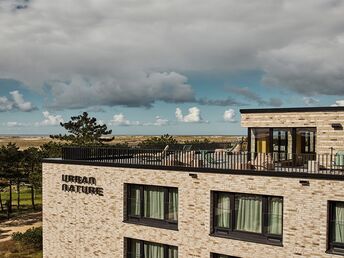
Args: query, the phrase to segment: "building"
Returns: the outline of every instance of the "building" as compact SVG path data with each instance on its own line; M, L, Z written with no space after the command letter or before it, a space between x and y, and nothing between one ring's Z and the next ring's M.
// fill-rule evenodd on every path
M342 151L344 147L344 108L338 107L322 108L309 108L242 110L242 125L248 128L248 150L188 150L174 151L167 148L163 151L103 148L64 148L62 159L46 159L43 166L43 199L44 257L70 257L185 258L219 258L240 257L244 258L289 257L339 257L344 255L344 165Z

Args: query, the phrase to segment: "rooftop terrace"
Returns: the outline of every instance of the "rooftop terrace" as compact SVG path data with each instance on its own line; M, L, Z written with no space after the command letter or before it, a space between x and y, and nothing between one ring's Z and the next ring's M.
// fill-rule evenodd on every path
M52 163L77 164L82 165L104 166L149 169L171 170L195 172L222 173L286 177L309 178L344 180L344 155L340 154L300 154L262 153L234 152L227 149L213 149L213 150L185 148L182 150L172 150L165 147L165 150L157 149L114 148L111 147L64 147L62 153L62 158L58 159L46 159L45 162Z

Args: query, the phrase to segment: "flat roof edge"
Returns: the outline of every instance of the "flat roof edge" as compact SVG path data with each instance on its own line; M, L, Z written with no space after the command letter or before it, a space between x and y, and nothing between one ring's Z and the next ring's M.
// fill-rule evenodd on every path
M257 113L276 113L295 112L333 112L344 111L344 106L330 106L326 107L302 107L282 108L272 108L252 109L240 109L240 113L242 114Z

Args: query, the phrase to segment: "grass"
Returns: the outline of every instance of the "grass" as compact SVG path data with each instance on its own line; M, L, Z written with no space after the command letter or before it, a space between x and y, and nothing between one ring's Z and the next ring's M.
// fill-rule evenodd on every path
M0 258L39 258L43 257L43 253L42 250L37 250L31 247L21 245L21 244L15 241L11 240L3 242L0 242Z
M20 208L18 211L17 206L17 194L16 187L12 185L12 210L11 217L12 217L34 211L32 207L31 196L31 190L29 187L25 186L21 186L20 189ZM9 187L6 187L2 193L1 191L1 196L3 204L5 210L3 213L0 209L0 221L3 217L3 219L7 218L7 214L5 204L6 201L9 200ZM35 211L37 211L41 210L42 206L42 195L41 191L35 191Z

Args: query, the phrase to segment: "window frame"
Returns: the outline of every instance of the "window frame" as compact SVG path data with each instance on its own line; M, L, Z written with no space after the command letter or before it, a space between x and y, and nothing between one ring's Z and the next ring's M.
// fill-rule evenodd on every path
M327 253L335 254L344 256L344 243L337 243L333 241L333 228L332 221L335 220L335 214L334 210L336 202L337 203L343 203L344 205L344 201L335 201L331 200L329 201L328 202L328 210L327 215L328 213L327 224Z
M131 240L136 241L138 241L140 244L140 253L143 255L140 255L140 258L145 258L144 255L144 244L147 243L162 245L164 249L164 258L169 258L168 252L169 248L176 248L178 253L178 246L171 245L159 243L154 242L150 241L140 240L142 239L128 238L126 237L124 241L125 245L124 252L125 252L124 257L128 258L130 257L129 250L131 250Z
M155 185L133 184L126 184L126 211L124 223L125 222L137 224L156 227L174 230L178 230L178 220L172 220L168 219L169 205L168 206L169 200L169 191L176 190L178 194L178 200L179 198L179 192L177 187L170 187ZM144 190L149 187L158 187L163 189L164 193L164 219L148 218L144 216ZM130 213L131 207L130 203L131 197L131 187L138 187L140 190L140 216L131 215ZM179 207L177 208L179 214ZM178 207L179 203L178 201Z
M276 196L246 193L231 192L221 191L211 191L212 198L211 217L211 224L212 226L210 235L218 237L222 237L253 242L267 244L282 246L283 242L283 222L284 200L283 196ZM245 231L241 231L236 229L236 221L235 198L235 197L239 195L250 196L254 196L262 198L262 222L261 220L262 233L249 232ZM269 209L268 204L270 198L282 198L282 228L281 235L279 235L268 233L268 213ZM217 206L217 199L218 193L228 194L230 198L230 215L229 228L220 228L216 226L217 223L215 214L215 210Z

